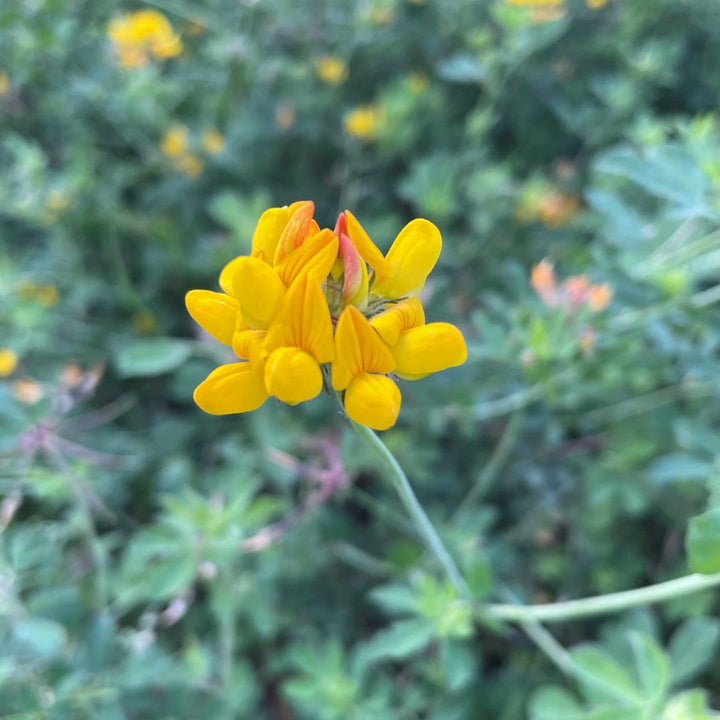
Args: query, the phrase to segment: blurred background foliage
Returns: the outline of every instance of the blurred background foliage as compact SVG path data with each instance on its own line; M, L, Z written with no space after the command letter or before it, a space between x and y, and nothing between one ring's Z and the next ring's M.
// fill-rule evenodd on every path
M28 720L213 719L406 720L702 720L720 706L718 597L710 591L650 609L557 625L552 630L589 676L586 688L564 678L516 628L489 623L456 597L422 548L382 472L325 397L295 409L270 403L250 416L210 418L193 406L192 388L225 355L198 333L184 311L183 295L191 287L214 288L221 265L248 249L254 224L263 208L313 198L320 222L332 227L338 210L350 207L384 248L408 219L427 216L444 232L444 254L424 294L430 319L455 321L467 337L471 357L465 366L404 387L399 424L385 435L480 600L549 601L628 589L689 572L720 572L720 315L720 63L720 4L715 0L364 0L351 1L221 0L123 3L118 0L26 0L0 6L0 716Z

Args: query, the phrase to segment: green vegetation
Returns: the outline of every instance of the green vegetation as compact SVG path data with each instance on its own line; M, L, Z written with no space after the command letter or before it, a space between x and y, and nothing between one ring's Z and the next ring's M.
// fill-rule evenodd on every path
M702 720L719 717L720 455L720 4L715 0L568 0L546 4L505 0L366 0L349 1L221 0L122 3L118 0L24 0L0 9L0 717L24 720ZM422 296L429 320L449 320L464 331L470 356L464 365L404 386L398 425L380 436L401 465L450 558L444 565L430 549L386 455L347 425L333 396L292 407L271 401L249 415L211 417L192 404L192 388L229 355L199 332L183 308L187 290L214 287L222 265L249 250L254 224L265 207L314 199L317 219L332 227L340 209L351 209L383 250L411 217L428 217L443 231L443 253ZM126 25L136 10L150 10L141 27Z

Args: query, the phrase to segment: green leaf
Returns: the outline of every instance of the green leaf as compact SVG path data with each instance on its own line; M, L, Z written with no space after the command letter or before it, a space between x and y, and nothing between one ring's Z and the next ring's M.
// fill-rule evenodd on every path
M589 646L582 646L571 652L572 661L582 670L584 677L584 684L592 695L596 695L624 703L641 704L644 699L643 695L632 681L629 673L607 653L595 647Z
M697 205L702 204L703 195L708 189L708 180L698 168L694 160L684 148L678 145L669 144L649 149L644 156L629 148L614 149L608 152L596 162L595 167L598 171L627 178L641 187L651 195L685 205Z
M13 638L23 649L34 657L41 659L50 659L61 655L65 647L66 641L66 632L61 624L42 618L26 618L16 622L13 627Z
M686 539L686 547L690 568L695 572L710 574L720 572L720 508L715 508L691 519Z
M443 641L440 648L440 657L445 669L447 686L450 691L455 692L467 686L478 678L477 655L477 650L464 643L449 641Z
M663 698L668 688L670 679L670 664L669 660L663 651L649 635L637 632L631 632L628 638L632 649L640 685L647 700L655 702Z
M439 63L437 68L438 76L442 79L451 82L481 84L486 78L486 71L483 65L478 58L466 53L460 53L449 58Z
M712 464L687 453L673 453L659 458L651 465L647 472L648 476L653 482L661 484L670 482L693 481L706 482L712 468Z
M575 699L563 688L555 686L547 686L539 689L531 698L529 707L530 720L581 720L586 713Z
M362 655L363 666L384 660L398 660L407 658L423 649L433 640L434 632L433 625L423 618L396 621L390 627L375 634L359 651Z
M115 367L120 377L148 377L168 373L182 365L190 355L192 346L188 341L170 338L149 338L141 340L132 341L117 350L113 357Z
M387 612L394 614L400 614L415 613L417 609L417 599L416 594L410 587L403 585L392 584L378 587L374 589L369 593L372 600L383 608Z
M684 683L708 666L710 662L714 660L720 639L720 623L717 619L705 617L696 617L688 620L681 625L672 636L669 647L669 652L673 683L677 685Z

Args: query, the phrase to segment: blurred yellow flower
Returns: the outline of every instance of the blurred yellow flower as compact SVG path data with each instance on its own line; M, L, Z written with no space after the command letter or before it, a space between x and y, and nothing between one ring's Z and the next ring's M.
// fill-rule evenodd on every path
M169 157L178 157L187 151L189 142L187 129L184 125L176 124L171 127L162 137L160 145L162 152Z
M0 348L0 377L3 378L7 377L13 373L18 363L18 356L12 349L6 348Z
M0 71L0 97L1 97L9 92L11 86L10 82L9 77L6 71Z
M199 156L193 153L185 153L174 159L173 163L175 167L188 177L193 178L198 177L202 172L205 166Z
M391 7L373 6L367 14L368 19L373 23L379 25L385 25L390 23L393 19L394 15Z
M23 300L35 302L46 307L51 307L57 304L59 300L59 294L57 288L53 285L40 285L33 282L25 282L20 285L17 291L18 297Z
M146 65L151 56L160 60L177 56L182 52L183 46L179 35L175 33L171 24L163 14L154 10L139 10L114 19L108 29L108 36L113 44L118 63L122 67L141 67Z
M380 106L375 104L358 107L348 113L345 117L343 122L345 130L348 134L363 140L372 140L377 136L378 132L384 125L386 121L386 117L384 109Z
M223 135L216 129L212 129L204 132L201 137L201 143L204 150L208 153L212 155L222 152L225 146L225 141Z
M337 56L324 56L317 61L315 65L315 70L317 75L320 80L328 84L341 84L347 79L348 75L347 65L343 59Z
M586 0L586 4L588 8L595 9L600 9L608 4L609 0Z
M36 404L43 396L43 390L41 385L35 380L26 378L17 380L13 384L13 396L19 401L25 404Z
M290 104L281 104L276 107L274 115L274 122L277 128L282 130L286 130L290 128L294 125L296 118L295 108Z
M66 209L70 203L70 198L68 194L59 190L54 189L49 191L45 201L46 208L52 212L59 213Z
M506 4L517 6L530 7L543 7L564 5L566 0L505 0Z
M409 75L408 80L408 89L413 94L421 94L429 87L429 79L427 75L421 72L416 72Z

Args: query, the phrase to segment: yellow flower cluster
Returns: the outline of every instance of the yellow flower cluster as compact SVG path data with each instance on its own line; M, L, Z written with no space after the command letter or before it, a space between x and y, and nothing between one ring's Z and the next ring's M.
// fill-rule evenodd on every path
M425 323L424 310L417 295L441 253L441 236L436 226L424 219L413 220L402 229L386 255L382 254L350 211L341 212L334 229L321 229L314 217L314 203L302 200L287 207L270 208L261 215L253 236L251 255L237 257L225 266L218 280L223 293L194 289L186 295L186 305L192 318L216 340L231 346L239 361L216 368L196 389L193 397L200 408L213 415L254 411L271 396L292 405L315 398L325 386L343 394L345 411L354 421L381 431L394 425L401 405L401 393L391 375L412 381L465 362L467 352L462 333L450 323Z
M125 68L146 66L151 56L160 60L177 56L182 52L183 46L179 35L175 33L171 24L163 14L154 10L140 10L115 19L109 24L108 35L114 47L118 64Z
M187 126L180 124L173 124L165 133L159 142L162 153L171 160L175 168L189 177L197 177L202 173L204 166L202 159L195 152L191 151L190 135ZM218 130L213 128L203 132L200 138L200 143L207 154L214 155L221 153L225 147L225 140L223 136Z

